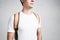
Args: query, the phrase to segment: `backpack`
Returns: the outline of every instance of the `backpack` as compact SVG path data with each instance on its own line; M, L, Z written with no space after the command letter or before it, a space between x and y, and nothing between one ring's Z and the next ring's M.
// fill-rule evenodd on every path
M17 30L18 32L18 27L20 15L20 12L16 13L18 14L14 14L14 28L15 32L14 36L15 40L18 40L18 34Z
M16 13L18 14L14 14L14 25L15 35L14 36L15 40L18 40L18 34L17 30L18 32L18 27L20 15L20 12ZM38 21L39 24L40 20L39 15L33 12L33 13L36 17Z

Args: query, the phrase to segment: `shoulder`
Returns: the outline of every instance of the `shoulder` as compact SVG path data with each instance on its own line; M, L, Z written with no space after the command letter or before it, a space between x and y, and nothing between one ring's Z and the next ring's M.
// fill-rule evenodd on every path
M15 12L11 14L9 18L9 20L14 20L14 14L17 18L18 14L18 12Z
M14 18L15 15L17 17L19 12L15 12L10 16Z
M17 15L21 12L16 12L12 15L19 16Z
M36 17L38 21L39 24L40 22L40 18L39 14L38 14L35 12L32 13L36 16Z

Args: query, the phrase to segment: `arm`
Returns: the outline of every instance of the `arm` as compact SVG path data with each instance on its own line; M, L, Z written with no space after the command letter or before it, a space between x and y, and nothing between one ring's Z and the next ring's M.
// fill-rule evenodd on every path
M36 14L36 15L38 22L37 34L37 40L42 40L42 32L40 26L41 28L41 23L40 25L41 21L40 18L38 14Z
M37 19L38 23L37 34L37 40L42 40L42 32L40 26L41 28L40 24L40 22L41 24L39 15L33 12Z
M41 28L38 28L37 31L37 40L42 40L42 33Z
M13 40L14 37L14 33L12 32L7 32L7 40Z
M7 40L13 40L15 31L13 25L14 19L14 15L11 15L8 21L8 23L7 27L8 25L7 30Z
M17 28L18 20L18 13L13 15L12 15L9 20L8 27L7 38L7 40L14 40L15 38L15 30L13 29Z

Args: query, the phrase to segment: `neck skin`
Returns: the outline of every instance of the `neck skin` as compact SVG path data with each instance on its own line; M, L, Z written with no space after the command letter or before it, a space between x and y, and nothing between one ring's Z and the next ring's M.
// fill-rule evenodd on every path
M23 6L23 7L22 12L26 14L31 14L31 9L33 9L25 6Z

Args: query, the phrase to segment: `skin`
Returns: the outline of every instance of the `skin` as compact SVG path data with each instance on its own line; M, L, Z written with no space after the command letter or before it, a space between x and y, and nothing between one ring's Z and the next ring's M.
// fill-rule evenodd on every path
M31 14L31 10L34 6L35 0L22 0L23 4L23 8L22 11L26 14L30 15ZM42 35L41 28L38 28L37 31L37 40L42 40ZM8 32L7 35L7 40L13 40L14 36L14 33L12 32ZM36 19L40 20L40 18L38 18ZM16 23L17 23L17 22L16 21Z

